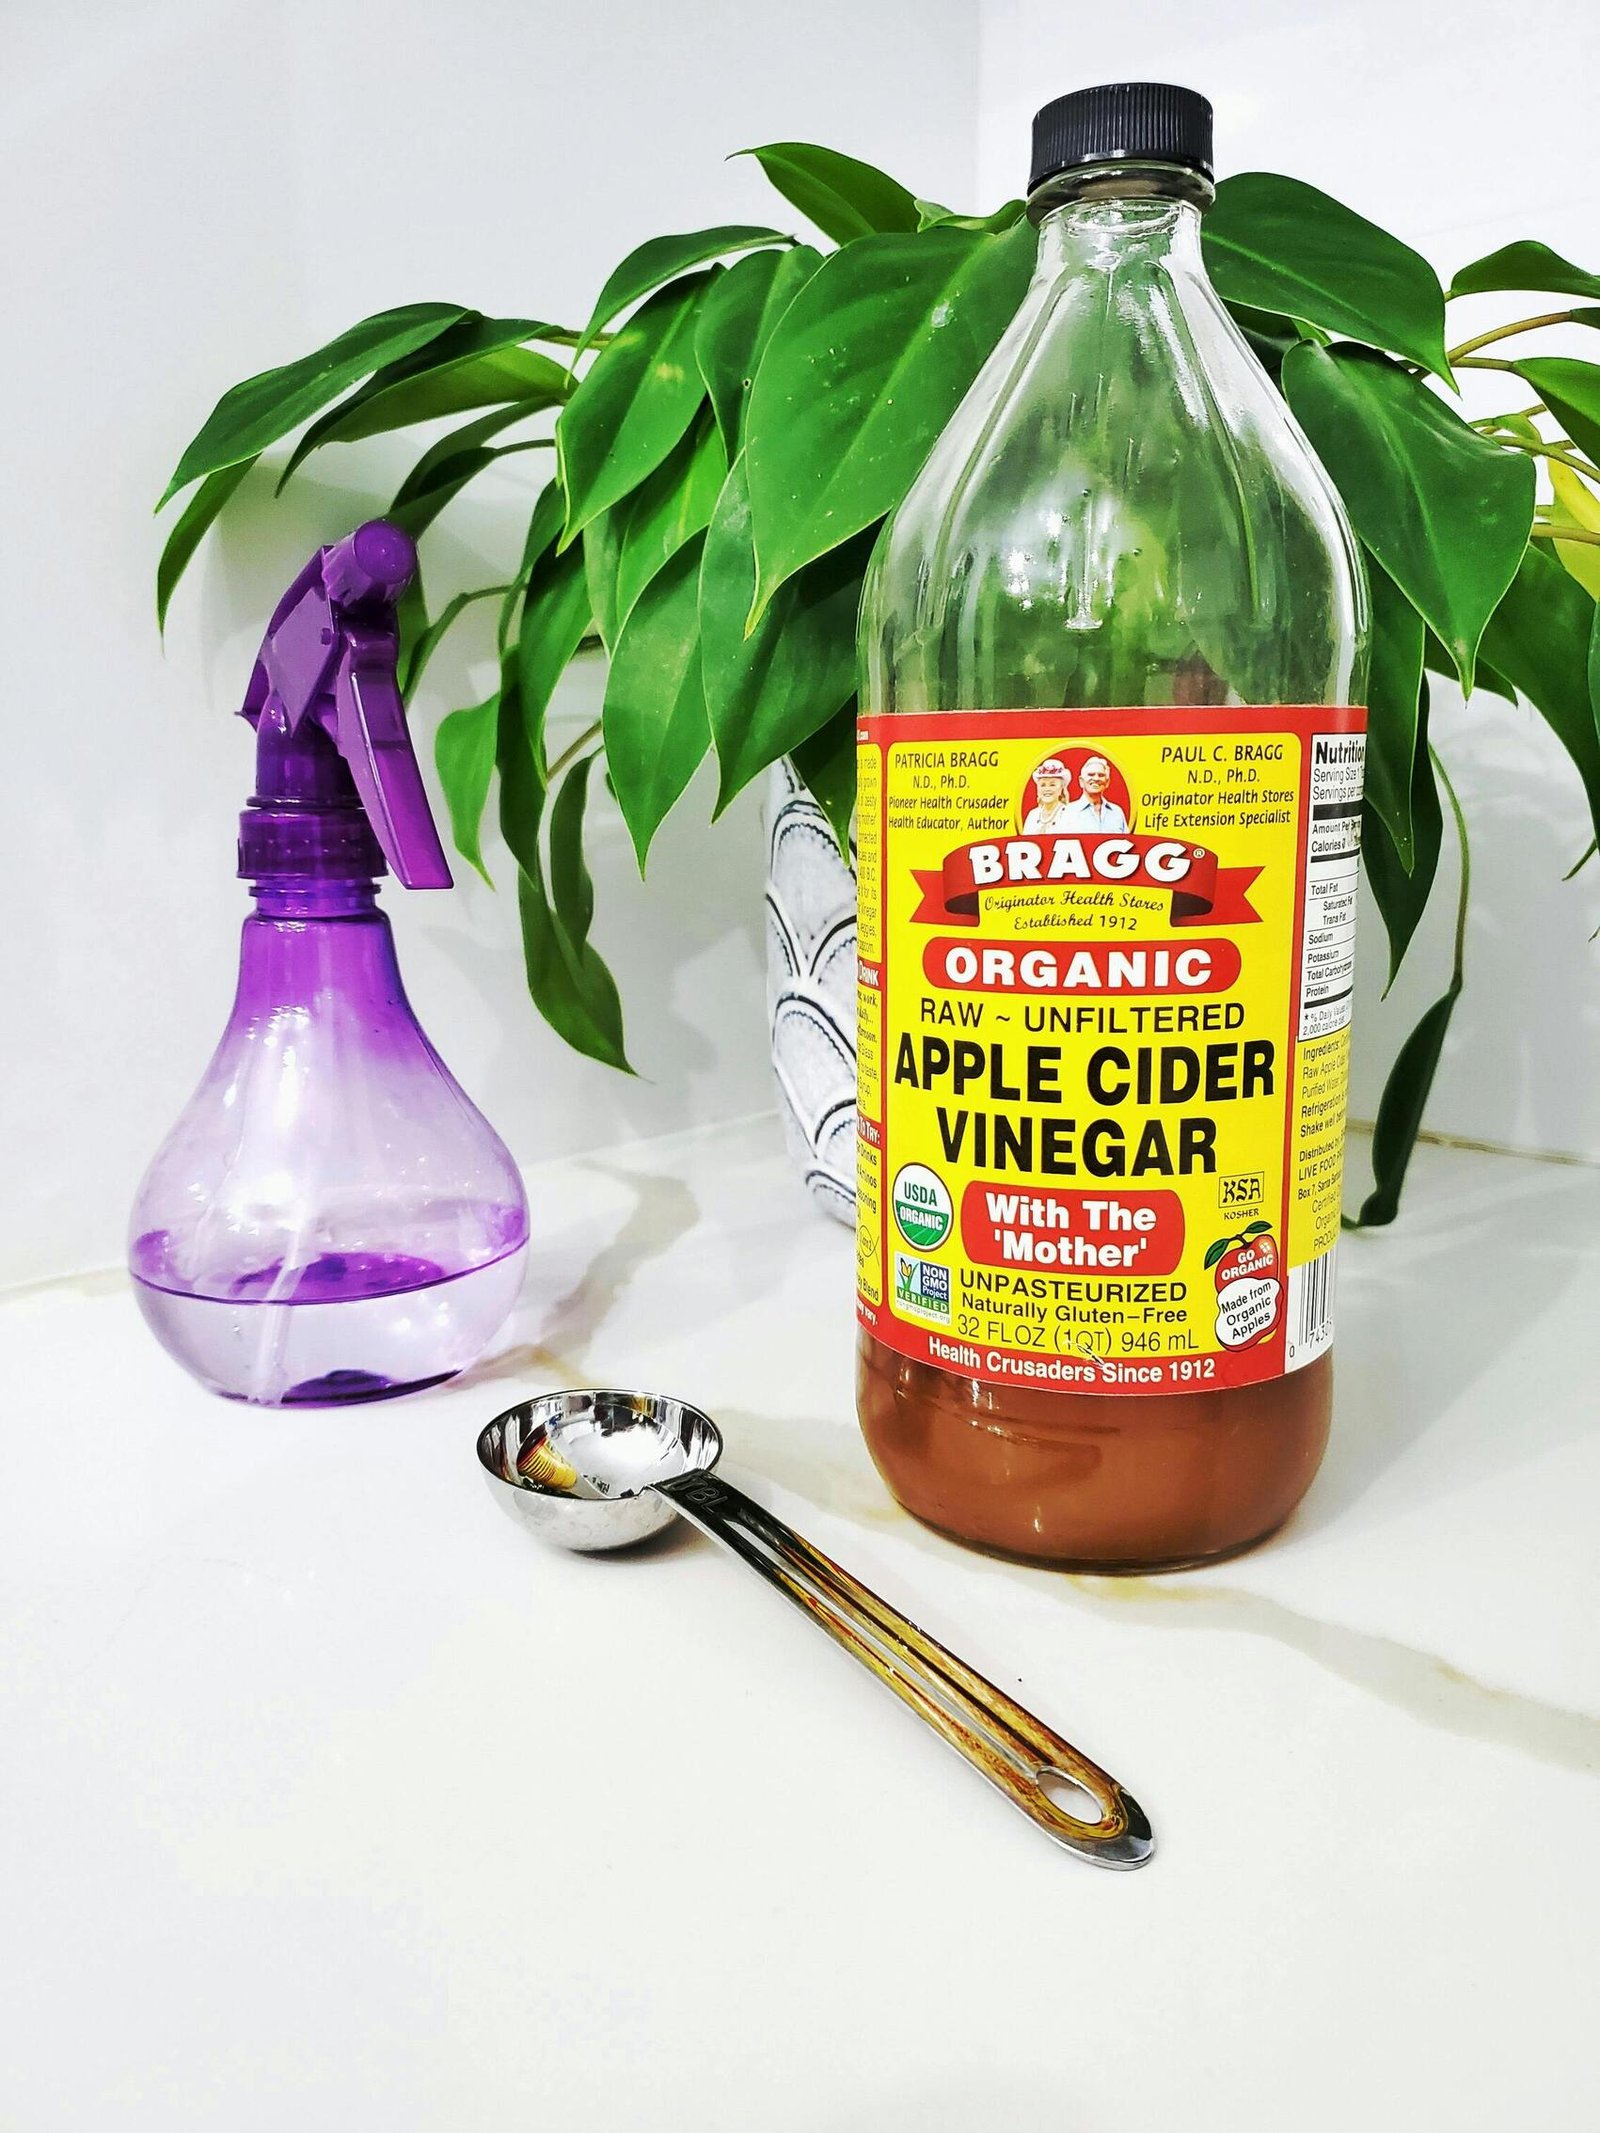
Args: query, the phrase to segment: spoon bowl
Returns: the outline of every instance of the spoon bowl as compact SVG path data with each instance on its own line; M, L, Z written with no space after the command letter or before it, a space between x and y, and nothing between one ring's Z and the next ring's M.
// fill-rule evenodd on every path
M678 1514L671 1500L656 1492L655 1484L711 1469L722 1453L722 1439L714 1423L702 1411L676 1398L609 1389L585 1389L540 1395L497 1416L478 1436L477 1456L495 1497L508 1514L540 1538L579 1553L602 1553L632 1546L664 1530Z

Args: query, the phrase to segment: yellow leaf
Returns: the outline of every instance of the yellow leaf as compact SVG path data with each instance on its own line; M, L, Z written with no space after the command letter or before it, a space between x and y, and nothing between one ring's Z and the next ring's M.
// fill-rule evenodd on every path
M1600 534L1600 500L1573 468L1551 460L1546 464L1555 498L1549 521L1554 525L1569 525ZM1600 602L1600 548L1590 543L1556 541L1552 544L1563 567L1594 598Z

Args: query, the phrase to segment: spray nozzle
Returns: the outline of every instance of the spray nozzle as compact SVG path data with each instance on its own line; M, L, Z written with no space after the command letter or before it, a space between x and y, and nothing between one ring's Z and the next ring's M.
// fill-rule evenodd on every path
M402 529L375 519L313 556L291 585L272 616L240 711L258 732L256 796L241 828L241 872L256 875L279 871L362 872L359 826L348 819L358 807L398 880L412 888L450 887L451 877L411 744L397 678L399 636L396 606L416 571L416 546Z

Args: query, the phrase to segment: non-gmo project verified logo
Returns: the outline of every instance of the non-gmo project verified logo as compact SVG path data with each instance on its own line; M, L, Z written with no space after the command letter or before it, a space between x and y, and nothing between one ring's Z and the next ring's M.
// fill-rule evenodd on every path
M898 1253L895 1257L895 1298L897 1306L914 1312L924 1317L949 1322L951 1314L950 1270L937 1263Z

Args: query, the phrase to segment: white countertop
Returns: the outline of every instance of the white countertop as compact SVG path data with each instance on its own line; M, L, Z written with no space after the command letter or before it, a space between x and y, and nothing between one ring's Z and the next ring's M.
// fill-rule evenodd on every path
M0 1305L8 1459L1 1517L0 1959L6 1980L0 2126L23 2133L539 2128L541 2133L976 2133L1014 2124L1052 2133L1572 2132L1594 2122L1600 1754L1600 1172L1425 1148L1399 1228L1349 1240L1343 1270L1336 1442L1303 1512L1265 1549L1212 1571L1134 1582L1066 1577L971 1556L893 1508L853 1428L851 1240L804 1201L768 1120L547 1166L530 1177L537 1240L523 1309L496 1359L434 1393L342 1413L259 1413L209 1399L155 1348L120 1277L48 1285ZM1051 1847L859 1670L714 1547L690 1534L637 1556L585 1559L545 1552L495 1510L472 1456L480 1423L527 1392L586 1381L680 1391L721 1420L730 1474L1124 1778L1152 1815L1161 1849L1141 1874L1101 1874Z

